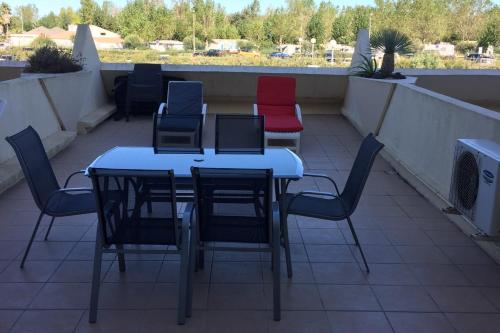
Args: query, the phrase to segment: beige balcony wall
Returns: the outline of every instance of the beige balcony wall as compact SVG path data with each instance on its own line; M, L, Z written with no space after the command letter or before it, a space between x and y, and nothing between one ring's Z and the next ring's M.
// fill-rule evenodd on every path
M413 176L439 197L444 199L448 198L452 173L455 143L458 138L481 138L500 142L500 114L496 112L418 87L406 84L397 85L380 130L379 139L386 145L385 151L395 163L396 162L412 175L408 179L411 183ZM422 184L412 183L417 187Z

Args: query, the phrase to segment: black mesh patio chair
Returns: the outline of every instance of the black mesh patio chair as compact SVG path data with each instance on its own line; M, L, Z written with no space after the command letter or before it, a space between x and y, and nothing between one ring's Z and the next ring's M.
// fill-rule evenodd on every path
M118 255L120 272L125 272L125 255L129 253L146 254L178 254L180 258L178 305L178 324L185 324L185 318L191 315L191 309L187 301L191 296L187 294L193 290L190 286L192 276L188 274L189 264L189 220L178 221L174 176L173 171L147 171L96 169L90 168L89 172L95 193L98 217L98 224L95 249L89 319L91 323L96 322L101 276L101 266L103 253L113 253ZM161 202L156 202L152 204L151 210L146 209L146 200L140 187L150 179L160 180L164 186L161 190L169 195ZM144 244L147 248L141 248Z
M154 129L157 143L177 141L177 145L188 146L196 146L198 139L196 135L198 129L203 127L207 110L207 105L203 103L203 86L202 82L196 81L170 81L168 87L167 102L160 104L157 114L158 119L157 124ZM164 117L165 114L171 115L184 116L184 117ZM201 135L198 140L202 140Z
M215 130L215 154L221 153L228 154L234 153L259 154L264 154L264 117L257 115L216 115Z
M135 64L133 72L128 75L127 84L126 103L125 112L126 120L129 121L129 117L132 109L132 104L137 102L144 103L155 103L160 106L164 94L161 68L161 64Z
M204 250L229 251L235 251L272 252L273 280L274 320L280 320L280 232L279 209L278 204L273 204L272 199L273 194L272 185L273 174L272 169L262 170L240 169L209 169L192 167L192 172L195 195L195 215L191 222L192 238L192 243L191 253L197 256L197 260L191 260L191 275L195 269L195 263L202 269L203 255ZM243 247L233 243L249 243ZM254 205L254 201L260 201L260 206Z
M22 259L20 267L23 268L42 219L45 214L52 217L44 239L47 240L55 218L60 217L93 213L96 211L94 195L91 188L67 188L69 182L72 177L77 174L83 174L85 171L78 171L71 174L66 180L63 188L60 187L52 168L38 133L30 125L27 128L16 134L6 137L6 141L11 145L15 152L34 200L37 206L40 210L40 214Z
M332 183L335 192L302 191L298 193L286 193L284 200L284 214L283 218L286 222L287 215L290 214L334 221L347 220L351 232L357 247L358 247L367 272L369 272L369 268L351 220L351 216L355 211L371 169L378 152L385 146L374 138L373 134L369 134L363 141L360 147L343 191L340 193L338 187L334 180L325 175L313 174L304 174L304 176L320 178L325 179Z

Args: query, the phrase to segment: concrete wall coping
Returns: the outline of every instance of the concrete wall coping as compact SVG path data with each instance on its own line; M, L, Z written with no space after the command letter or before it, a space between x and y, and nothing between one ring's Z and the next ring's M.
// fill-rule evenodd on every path
M22 68L26 67L27 63L27 61L0 61L0 67L7 67Z
M321 74L326 75L330 74L343 75L348 75L348 68L333 67L329 68L301 67L280 67L258 66L235 66L213 65L175 65L163 64L162 69L166 71L221 72L243 72L266 73L280 73L303 74ZM500 69L430 69L405 68L401 69L395 69L406 75L411 75L424 76L428 75L433 76L439 75L440 76L452 75L467 76L481 75L492 76L500 76ZM134 68L132 63L102 63L101 70L109 70L130 71ZM22 68L26 66L27 61L0 61L0 67L9 67Z
M280 67L258 66L241 66L191 65L176 65L162 64L162 70L170 72L209 72L232 73L248 73L271 74L293 74L326 75L348 75L348 68L331 68L299 67ZM133 71L134 63L102 63L101 70L108 71Z
M431 96L444 102L452 104L472 112L478 113L486 117L492 118L492 120L500 121L500 113L482 107L477 105L473 104L436 92L427 89L422 87L407 83L402 83L401 85L408 88L417 91L422 94L426 95Z
M224 72L231 73L235 72L240 73L261 73L278 74L282 73L291 74L330 75L349 75L349 69L336 67L332 68L298 67L280 67L258 66L250 66L196 65L176 65L162 64L162 70L172 72ZM500 76L500 70L480 69L397 69L406 75L457 75L461 76L468 75L479 75ZM134 63L102 63L101 70L129 71L133 70Z

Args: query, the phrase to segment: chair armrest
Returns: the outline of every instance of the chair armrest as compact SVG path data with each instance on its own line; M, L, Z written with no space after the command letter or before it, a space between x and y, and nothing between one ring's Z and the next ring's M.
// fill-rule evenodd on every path
M296 192L295 196L310 195L324 196L335 197L333 198L339 197L334 193L329 192L313 191L301 191L297 193Z
M272 220L273 226L272 224L273 234L273 239L277 234L277 239L279 243L280 231L280 210L279 205L277 202L273 202L272 207Z
M126 84L126 81L124 80L121 81L117 83L119 84L114 85L112 89L112 92L115 92L117 89Z
M257 104L253 104L253 115L256 115L254 116L258 115L258 108Z
M166 103L162 102L159 107L158 112L158 113L156 114L161 115L163 114L163 110L166 109ZM168 110L165 112L168 113Z
M49 196L44 204L42 212L43 210L44 212L47 206L54 196L55 196L60 193L75 192L93 192L93 189L91 188L63 188L52 192Z
M302 120L301 109L299 105L300 104L295 104L295 114L301 124L302 124Z
M205 102L202 107L203 123L203 127L205 124L205 120L207 112L207 105Z
M80 170L75 172L74 172L68 176L68 177L65 182L63 187L66 188L69 182L72 177L78 174L85 174L86 172L86 170Z
M306 177L320 178L325 179L332 183L334 187L337 194L336 196L340 197L340 192L336 183L332 178L326 175L322 174L316 174L308 173L304 173L303 176Z

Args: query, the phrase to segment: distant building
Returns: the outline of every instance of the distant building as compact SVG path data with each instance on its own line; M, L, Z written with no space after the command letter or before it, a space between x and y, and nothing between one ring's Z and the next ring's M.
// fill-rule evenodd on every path
M444 42L440 43L432 44L424 44L423 52L430 52L435 53L442 57L454 57L455 55L455 46L452 44Z
M242 42L246 42L249 40L241 39L214 39L208 44L208 49L212 49L228 51L238 51L239 49L238 44Z
M278 51L284 53L289 54L287 55L292 55L296 53L300 53L301 51L301 46L297 44L282 44L280 48L280 46L278 46Z
M348 54L353 54L354 52L354 47L347 45L337 43L334 39L333 39L328 42L324 44L325 51L326 50L332 50L343 53Z
M11 34L9 40L10 47L29 47L34 40L39 37L48 38L54 41L58 47L69 48L73 48L73 40L76 33L77 25L69 25L67 30L58 27L48 28L41 26L24 33L18 34ZM118 49L123 48L123 39L117 34L108 30L92 25L89 26L89 27L97 49Z
M158 51L175 50L181 51L184 50L184 46L183 42L175 40L158 40L156 41L148 43L150 48Z
M94 25L89 25L90 30L95 44L97 49L123 49L123 40L119 34L113 32ZM76 35L77 25L68 25L68 31L72 32Z
M58 47L71 48L73 44L72 40L74 37L74 32L70 32L58 27L48 28L41 26L24 33L16 34L10 34L9 42L11 47L29 47L34 40L39 37L48 38L54 41Z

